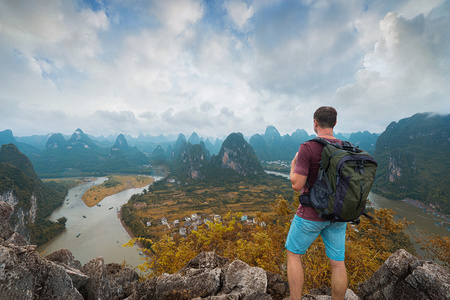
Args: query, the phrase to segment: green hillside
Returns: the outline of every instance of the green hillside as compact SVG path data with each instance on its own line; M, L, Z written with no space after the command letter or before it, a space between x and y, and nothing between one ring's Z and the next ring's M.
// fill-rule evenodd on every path
M375 158L379 165L373 190L378 193L388 198L395 199L402 199L409 198L437 206L444 213L450 214L450 190L447 185L450 181L449 165L448 161L450 154L450 115L443 116L423 113L391 123L383 133L378 138L375 151Z
M69 188L54 182L42 182L37 176L29 159L17 149L16 145L10 144L4 144L0 150L0 194L7 198L11 193L17 202L14 208L14 212L9 221L13 227L19 228L18 232L32 243L40 245L49 240L65 229L65 218L61 218L58 222L52 222L44 219L50 215L53 210L62 204ZM34 206L33 199L36 200Z

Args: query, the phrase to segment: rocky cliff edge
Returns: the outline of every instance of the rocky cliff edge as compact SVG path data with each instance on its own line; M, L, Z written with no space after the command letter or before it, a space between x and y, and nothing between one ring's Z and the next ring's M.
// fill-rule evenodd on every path
M267 272L260 268L250 266L240 260L230 261L211 252L201 253L176 274L165 274L140 282L137 272L115 263L105 264L102 257L96 258L83 265L75 259L69 250L62 249L52 253L43 258L35 251L36 246L27 244L24 238L12 230L7 221L13 211L12 204L0 201L0 299L67 299L71 300L86 299L124 299L131 300L144 299L153 300L166 299L225 300L288 299L288 284L278 275ZM360 286L359 297L352 290L347 290L346 299L397 299L450 299L450 274L448 270L436 264L419 260L404 250L399 250L389 258L375 275ZM331 298L326 287L304 296L303 299L327 300Z

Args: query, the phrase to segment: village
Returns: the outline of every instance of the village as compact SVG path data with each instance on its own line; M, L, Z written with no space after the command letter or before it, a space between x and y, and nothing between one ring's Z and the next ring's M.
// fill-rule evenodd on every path
M179 234L184 237L185 237L191 233L191 231L197 231L200 225L204 224L208 227L213 223L222 223L222 217L217 214L211 214L206 217L206 213L203 217L194 213L189 216L185 216L184 220L177 219L172 222L168 221L167 217L163 217L155 222L147 221L146 224L147 227L154 226L165 226L164 231L170 231L175 234ZM245 224L243 225L250 226L257 225L262 226L266 226L265 222L259 220L255 217L250 219L247 215L243 215L239 220Z

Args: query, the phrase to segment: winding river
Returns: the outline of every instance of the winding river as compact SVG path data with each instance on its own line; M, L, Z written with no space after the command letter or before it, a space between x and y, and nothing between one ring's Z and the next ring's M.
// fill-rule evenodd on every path
M139 188L129 189L105 198L96 206L90 207L86 206L81 197L91 186L100 184L108 179L105 177L101 177L92 182L85 183L69 190L63 205L54 211L48 219L55 221L61 217L67 217L66 230L53 239L37 249L40 253L48 254L63 248L69 249L77 260L84 264L91 259L102 256L106 263L116 262L121 263L124 261L132 267L142 264L141 256L137 247L123 247L122 245L126 243L131 239L119 220L117 212L124 203L125 205L133 194L140 193L149 186ZM155 181L161 178L156 176Z

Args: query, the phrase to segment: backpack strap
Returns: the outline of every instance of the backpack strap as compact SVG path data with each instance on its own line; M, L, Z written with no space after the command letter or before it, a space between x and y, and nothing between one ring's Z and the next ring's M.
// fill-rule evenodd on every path
M314 141L319 143L323 145L324 146L331 145L337 148L342 149L356 153L359 153L363 151L360 149L352 143L348 141L342 141L342 145L341 145L338 143L333 143L323 138L319 137L316 137L308 141Z

